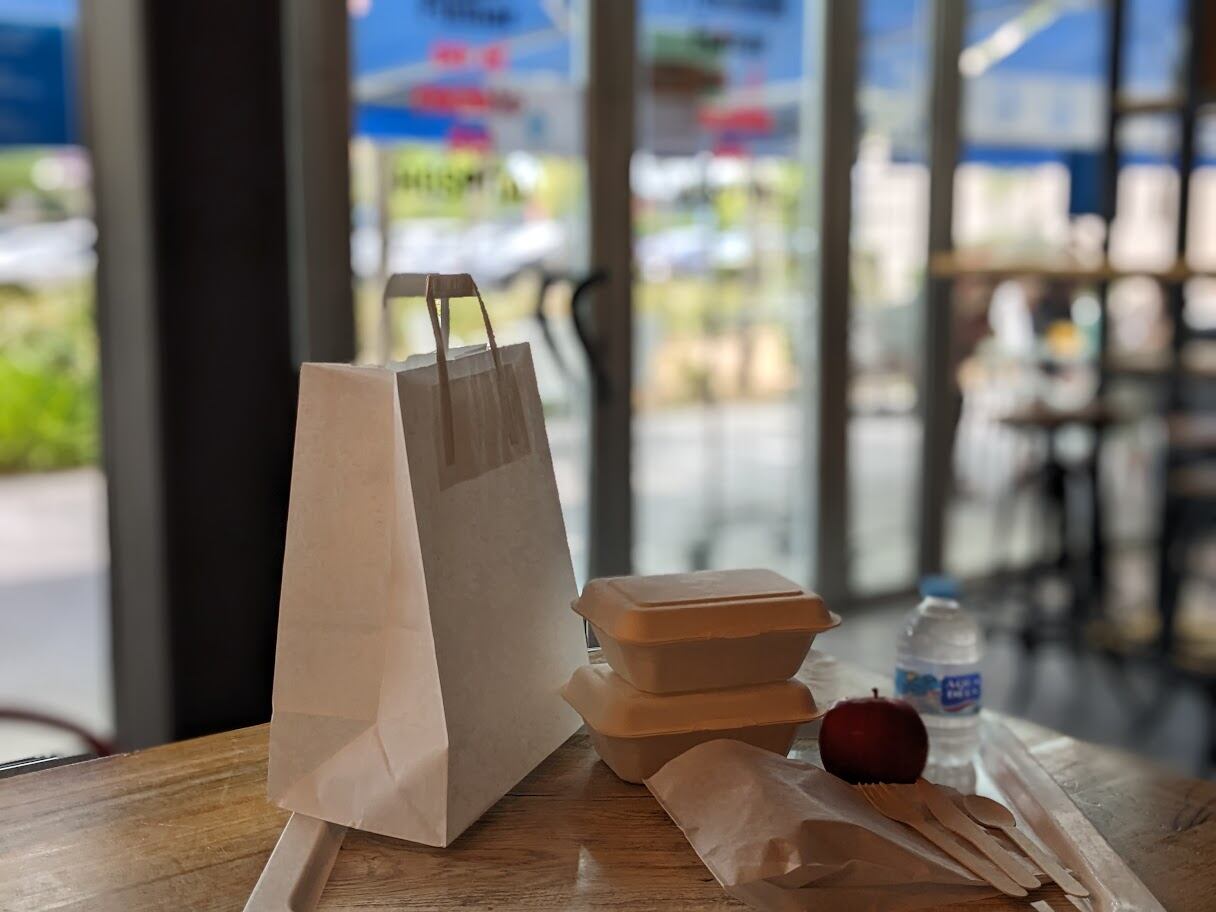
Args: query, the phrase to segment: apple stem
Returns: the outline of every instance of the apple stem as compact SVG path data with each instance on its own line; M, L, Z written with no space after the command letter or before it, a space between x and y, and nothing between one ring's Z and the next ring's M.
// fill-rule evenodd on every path
M877 699L879 695L878 690L875 686L875 688L872 688L873 697Z

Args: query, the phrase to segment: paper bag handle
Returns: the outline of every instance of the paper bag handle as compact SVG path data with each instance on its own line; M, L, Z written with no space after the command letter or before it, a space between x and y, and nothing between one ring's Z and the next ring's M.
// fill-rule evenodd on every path
M446 378L446 362L447 332L442 328L436 299L446 302L453 297L475 297L478 302L487 336L488 346L492 354L496 369L501 369L501 360L487 308L478 288L471 276L467 274L454 274L450 275L430 274L425 278L424 293L436 343L437 363L440 367L441 378ZM448 309L443 314L447 315Z
M455 460L455 446L447 356L448 325L450 318L450 297L475 297L478 302L496 372L501 380L503 366L486 305L474 280L469 274L394 274L387 280L382 300L381 331L382 363L388 364L390 352L389 300L401 297L424 297L432 327L436 348L436 366L439 374L445 459L450 466ZM442 317L437 299L442 303Z
M396 273L389 276L384 287L380 317L380 364L387 365L391 357L391 346L392 334L390 301L397 298L425 298L428 273ZM445 341L449 338L450 320L450 310L447 298L441 296L439 300L442 337Z
M450 322L449 297L477 297L480 306L490 348L498 362L496 342L487 309L474 280L467 274L396 273L388 277L382 298L380 342L382 364L387 364L391 356L390 301L396 298L413 297L425 297L435 336L437 358L446 352ZM438 309L438 328L435 319Z

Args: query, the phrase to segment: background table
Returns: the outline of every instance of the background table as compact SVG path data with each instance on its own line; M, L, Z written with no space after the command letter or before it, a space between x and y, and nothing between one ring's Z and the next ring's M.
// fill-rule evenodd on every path
M241 910L288 816L265 800L267 728L260 726L112 758L24 775L0 782L0 910L138 911L143 910ZM571 739L445 851L358 832L349 832L322 899L321 909L663 910L667 912L744 908L725 895L645 788L621 783L597 760L585 734ZM1041 762L1168 909L1189 912L1216 909L1216 784L1174 776L1129 755L1080 742L1026 723L1010 723ZM878 679L857 669L820 660L812 670L839 692L862 693ZM955 908L1027 910L1030 906L993 900ZM1047 897L1056 910L1073 910L1057 893ZM813 753L814 742L800 742L797 749Z

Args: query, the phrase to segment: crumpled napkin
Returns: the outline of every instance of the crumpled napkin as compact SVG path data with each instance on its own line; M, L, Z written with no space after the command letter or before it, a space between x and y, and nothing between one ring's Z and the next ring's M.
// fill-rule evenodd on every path
M780 912L799 910L828 912L901 912L997 895L994 889L968 872L910 828L878 814L855 788L812 764L786 758L739 741L715 740L696 746L668 763L645 783L725 890L755 908Z

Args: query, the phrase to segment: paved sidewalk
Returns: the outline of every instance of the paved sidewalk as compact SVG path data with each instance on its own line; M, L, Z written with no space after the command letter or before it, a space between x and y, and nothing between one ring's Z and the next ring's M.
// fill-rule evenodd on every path
M61 715L102 734L109 734L113 720L110 673L104 477L96 468L46 474L0 477L0 704ZM80 751L75 739L38 727L0 723L0 762L38 754Z

